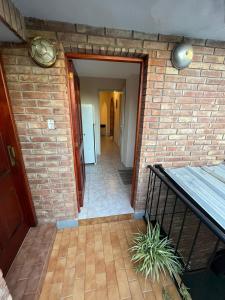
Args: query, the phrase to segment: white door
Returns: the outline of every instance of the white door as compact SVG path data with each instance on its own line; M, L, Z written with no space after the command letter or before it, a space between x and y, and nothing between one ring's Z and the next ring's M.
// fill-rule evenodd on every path
M84 156L85 164L87 164L96 163L95 146L95 138L94 121L93 106L90 104L83 104L81 105L82 115L83 137L84 147Z

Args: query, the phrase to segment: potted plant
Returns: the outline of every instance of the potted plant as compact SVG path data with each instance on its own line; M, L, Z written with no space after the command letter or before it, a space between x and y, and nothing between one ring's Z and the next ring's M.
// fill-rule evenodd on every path
M148 224L146 233L140 232L136 233L133 240L134 245L129 249L132 253L132 260L135 264L138 271L142 273L146 278L150 278L154 281L155 280L159 281L160 275L161 274L167 275L168 273L171 277L175 277L182 273L182 267L178 257L175 253L170 241L167 237L162 237L160 233L160 228L158 224L153 227L149 224ZM164 299L169 299L167 293L164 292L165 296Z

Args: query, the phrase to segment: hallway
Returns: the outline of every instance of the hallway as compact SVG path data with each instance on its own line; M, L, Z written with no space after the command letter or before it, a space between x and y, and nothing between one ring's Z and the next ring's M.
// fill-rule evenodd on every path
M101 156L99 157L96 165L86 165L86 184L84 200L84 205L79 215L79 219L83 219L116 215L133 213L133 209L130 204L130 197L131 185L124 185L117 170L124 169L124 167L120 160L120 154L117 146L110 137L101 137Z

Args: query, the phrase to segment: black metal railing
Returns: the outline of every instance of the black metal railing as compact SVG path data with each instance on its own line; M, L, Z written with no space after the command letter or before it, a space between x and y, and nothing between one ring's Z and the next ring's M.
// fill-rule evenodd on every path
M145 216L146 221L149 221L154 224L157 223L160 225L162 233L163 234L170 238L176 253L181 257L185 272L198 271L209 267L217 251L225 248L225 234L224 229L219 226L196 202L169 177L161 165L157 165L153 166L149 166L150 174L149 173L148 187L146 199Z

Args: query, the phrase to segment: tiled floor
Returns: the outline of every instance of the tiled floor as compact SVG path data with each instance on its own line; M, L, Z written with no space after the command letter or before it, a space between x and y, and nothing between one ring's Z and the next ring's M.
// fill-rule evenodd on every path
M30 229L6 277L6 282L13 300L35 300L39 298L44 277L46 272L48 260L56 234L56 227L53 225L42 225Z
M181 300L174 285L170 278L161 276L160 283L154 282L145 279L142 275L138 274L134 271L134 267L130 260L130 254L128 250L131 245L131 240L132 234L138 230L145 230L145 226L144 221L130 220L115 222L81 226L71 229L65 229L57 232L55 241L49 262L47 271L41 294L40 300L63 300L118 300L123 299L144 300L162 300L162 285L169 292L173 300Z
M101 150L101 154L96 165L90 165L86 166L86 184L84 202L84 206L79 215L79 219L93 218L107 216L133 213L133 210L130 204L130 197L131 185L124 185L118 172L119 169L123 169L124 167L120 160L119 148L117 147L110 137L102 137Z

